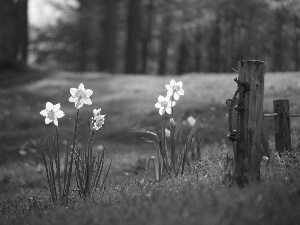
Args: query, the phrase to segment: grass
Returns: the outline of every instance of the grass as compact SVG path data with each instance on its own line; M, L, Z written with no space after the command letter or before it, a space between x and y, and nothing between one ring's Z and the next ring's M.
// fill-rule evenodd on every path
M0 88L0 102L1 106L0 117L0 206L1 212L0 221L5 224L148 224L297 224L300 218L296 212L299 207L300 186L299 177L279 170L270 179L266 179L259 185L255 185L241 190L236 187L226 188L221 181L223 175L219 167L218 161L213 162L220 154L222 139L230 146L226 139L228 129L225 100L231 98L236 87L233 79L238 75L198 75L190 74L174 79L183 81L185 93L175 106L185 119L191 115L195 117L200 113L201 117L201 125L195 137L201 144L202 158L207 165L200 165L182 177L158 183L153 181L154 175L149 171L144 170L145 161L155 153L152 145L144 142L139 134L129 132L129 128L143 128L156 132L160 130L161 118L154 106L159 94L165 95L164 85L175 77L133 76L110 76L105 74L91 73L78 74L63 72L57 72L33 81ZM104 194L100 194L94 202L84 203L74 195L74 201L69 208L55 207L49 202L49 193L39 150L40 138L51 138L51 129L44 124L44 118L38 114L44 108L46 102L60 103L67 116L60 120L61 151L67 149L63 142L66 137L72 138L73 121L69 117L75 118L74 104L68 102L70 87L77 87L80 82L84 83L86 87L95 91L91 98L93 106L84 106L80 114L78 139L83 146L88 144L89 121L93 109L101 107L103 113L107 115L104 127L95 135L94 146L106 144L107 152L107 159L113 158L112 168ZM300 91L300 79L297 73L266 74L265 88L264 112L273 112L273 99L290 98L290 113L299 113L300 109L299 95ZM299 135L299 118L291 118L295 148ZM265 122L271 143L274 143L273 119L267 118Z

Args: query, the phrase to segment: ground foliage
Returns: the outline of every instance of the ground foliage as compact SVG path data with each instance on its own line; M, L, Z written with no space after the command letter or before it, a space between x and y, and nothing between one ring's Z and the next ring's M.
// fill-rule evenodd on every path
M223 97L232 95L230 88L224 90L223 85L234 84L232 75L222 75L200 76L187 75L182 77L186 92L190 92L191 96L177 106L182 109L184 116L199 113L203 116L201 128L194 138L201 143L201 161L190 161L184 176L156 182L150 170L145 170L144 159L152 155L151 146L142 144L142 138L125 131L127 126L146 126L154 131L161 121L154 119L157 113L154 108L155 96L149 97L149 93L159 92L161 85L167 82L170 78L149 77L146 83L143 77L113 77L97 74L85 74L85 83L93 89L101 97L93 100L109 111L105 126L109 132L101 132L101 139L108 143L112 149L108 154L109 158L113 158L113 167L104 189L96 194L94 198L85 201L80 199L76 191L72 191L70 204L67 208L53 205L50 200L45 175L38 150L40 135L46 135L43 119L38 117L40 110L44 108L44 102L51 98L63 99L69 93L62 91L83 79L73 74L62 73L32 83L6 89L0 89L3 109L1 113L1 126L5 131L0 132L2 161L0 179L1 183L0 220L2 224L156 224L297 224L299 220L300 185L299 176L299 125L296 118L291 121L293 144L293 153L280 156L273 151L268 161L263 161L261 165L262 180L260 184L253 184L241 190L232 183L232 155L230 143L222 140L221 132L226 137L226 108ZM290 98L291 112L299 111L299 104L296 99L300 82L296 74L266 75L264 112L272 112L272 99ZM87 124L86 128L79 132L79 138L84 139L89 127L89 121L82 120L81 125ZM272 138L272 123L266 123L268 132L271 138L271 148L274 149L274 142ZM142 111L147 118L135 119ZM74 107L72 103L63 110L67 112ZM69 135L68 131L61 129L62 136ZM66 119L60 123L70 126L70 122ZM84 110L81 118L90 118ZM136 159L136 154L144 156ZM224 121L224 128L219 124ZM206 139L201 137L210 134ZM216 129L217 133L209 133ZM95 141L97 145L103 143ZM69 104L65 101L62 105ZM127 87L126 82L131 83Z

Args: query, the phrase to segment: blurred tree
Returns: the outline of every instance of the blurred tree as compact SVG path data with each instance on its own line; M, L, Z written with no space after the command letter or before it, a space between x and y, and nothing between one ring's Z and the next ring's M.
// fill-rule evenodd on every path
M209 58L210 64L209 71L214 72L220 72L221 70L221 51L221 40L222 36L221 21L221 13L219 9L220 8L217 8L215 14L215 18L213 22L212 23L212 31L209 44Z
M146 74L147 73L148 59L150 56L150 44L152 40L153 37L152 36L154 23L155 21L154 22L155 1L153 0L147 0L143 8L145 14L143 34L142 35L142 61L141 72L142 74Z
M300 70L300 19L299 15L295 14L294 17L294 30L295 34L293 47L294 49L294 54L295 70L298 71Z
M15 66L20 63L26 64L27 56L28 41L27 10L27 0L1 0L0 3L0 69L11 68Z
M190 65L189 64L188 61L191 60L189 56L190 56L189 48L188 45L188 41L186 37L185 38L185 33L183 29L181 36L181 40L179 44L179 54L177 64L177 74L182 74L186 72L191 72L188 70L190 69L186 67Z
M28 0L18 0L16 3L16 36L17 60L22 62L26 65L28 54Z
M127 9L128 16L127 17L127 36L125 58L125 70L124 72L128 74L134 74L138 73L139 59L139 52L141 37L140 30L141 32L141 0L128 0Z
M103 4L104 18L101 22L101 27L100 25L102 32L103 40L100 46L98 54L98 70L103 71L111 73L115 73L116 71L116 63L117 57L116 53L117 47L117 30L118 8L118 0L105 0L101 3Z
M91 25L90 27L92 17L91 12L92 6L93 8L92 2L91 0L87 1L88 0L78 0L79 5L78 10L78 25L80 28L77 33L78 37L79 45L79 57L78 61L79 65L79 70L81 71L85 71L87 70L88 50L90 46L90 33Z
M87 1L77 0L78 5L65 12L65 9L60 10L66 15L65 19L58 21L56 25L41 31L39 37L41 42L35 41L37 61L50 63L55 61L54 65L65 69L96 70L114 73L126 72L131 74L142 73L156 73L161 75L173 73L180 74L190 72L231 72L230 68L235 68L239 60L246 59L259 59L267 62L269 70L277 71L300 70L300 13L299 0L188 0L91 0ZM9 39L1 48L9 48L10 44L14 45L16 37L10 29L1 29L1 39ZM0 25L12 22L6 12L5 16L1 13L2 19ZM26 1L0 0L3 6L8 3ZM56 1L59 6L64 3ZM24 51L23 57L26 58L26 51ZM22 54L18 53L19 59ZM26 27L23 23L22 27Z
M284 26L283 28L285 21L285 12L284 8L280 7L278 7L275 11L275 15L274 23L275 21L274 28L274 38L273 47L274 51L273 56L273 70L278 71L283 71L283 60L284 56L283 55L284 49L286 42L283 37L284 35Z
M1 0L0 3L0 57L0 68L5 68L13 66L16 60L15 45L15 25L14 21L15 21L14 17L15 7L13 0Z
M159 43L158 60L158 69L157 73L160 75L164 75L167 73L168 67L167 69L168 55L169 47L171 39L171 35L172 17L172 11L168 10L168 6L169 8L171 3L170 0L165 0L164 2L166 9L164 14L163 17L160 29L160 35L159 39L160 45Z

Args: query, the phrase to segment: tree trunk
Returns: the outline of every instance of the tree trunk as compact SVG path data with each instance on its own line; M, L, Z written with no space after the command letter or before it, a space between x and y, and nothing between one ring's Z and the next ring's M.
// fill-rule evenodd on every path
M283 71L283 48L284 48L283 43L283 29L284 17L283 13L279 8L275 13L275 38L273 46L274 50L273 61L273 65L274 71Z
M104 21L102 25L102 27L104 38L102 46L99 48L98 67L100 71L103 71L111 73L115 73L116 71L116 43L117 31L116 22L118 14L117 11L117 4L118 0L105 0L104 2L105 14Z
M16 4L16 34L17 42L16 40L17 54L17 60L23 63L24 64L26 64L28 55L28 11L27 13L28 6L28 0L19 0Z
M187 41L185 37L184 36L184 30L182 36L181 34L181 39L179 49L179 54L177 64L177 74L182 74L186 72L188 72L187 69L187 63L189 59L189 53L187 45Z
M295 30L294 28L295 33L294 44L294 57L295 67L295 71L299 71L300 69L300 20L298 16L299 15L295 15L294 20L294 24Z
M141 18L140 13L140 9L141 1L139 0L129 0L128 4L128 8L127 29L127 41L126 45L125 62L125 73L130 74L135 74L139 71L137 71L139 61L138 58L140 36L140 20Z
M88 2L84 0L80 0L79 3L80 3L79 12L79 27L78 31L79 45L79 56L78 61L79 69L82 73L83 72L87 70L88 54L88 50L90 37L89 28L90 21L89 20L89 6Z
M12 0L0 0L0 70L13 67L15 65L16 61L16 50L15 21L15 8L14 1Z
M161 75L165 75L167 70L168 54L169 45L170 41L170 33L171 17L170 15L166 15L163 20L162 24L162 28L160 36L160 47L158 59L159 60L158 65L158 74Z
M141 72L142 74L146 74L147 72L147 65L149 54L149 46L152 38L152 34L154 19L154 0L148 0L148 3L146 7L147 9L147 16L146 29L145 29L143 41L142 46L142 65Z
M220 18L220 14L218 10L217 9L216 16L216 21L215 21L213 34L210 43L210 63L209 68L210 66L210 72L220 72L220 66L221 48L221 33Z
M194 71L196 72L200 72L201 70L201 33L200 28L197 28L197 29L194 40L195 45L194 52L195 50L194 55Z

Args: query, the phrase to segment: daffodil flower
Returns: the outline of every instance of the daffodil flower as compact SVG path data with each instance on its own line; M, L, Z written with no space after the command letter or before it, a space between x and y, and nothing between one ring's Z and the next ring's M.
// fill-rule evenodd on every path
M83 84L81 83L78 88L79 89L73 88L72 89L71 87L70 92L72 96L69 98L69 102L75 102L75 106L78 110L79 109L83 106L83 104L91 105L92 103L90 99L90 97L93 93L93 91L89 89L85 89Z
M173 79L171 80L169 85L165 85L166 88L168 92L167 91L167 96L171 96L173 95L175 100L178 100L180 96L180 95L184 95L184 90L182 89L182 85L183 85L182 81L177 82Z
M94 118L98 117L99 115L100 117L101 108L97 109L95 109L93 110Z
M46 109L41 111L40 113L41 115L46 117L45 119L45 123L48 124L52 122L57 126L58 126L58 119L63 117L65 115L63 111L60 110L60 103L59 103L55 105L54 106L51 102L47 102L46 105Z
M190 126L194 126L195 122L196 124L196 119L193 117L191 116L187 118L187 121Z
M101 115L100 113L101 111L101 107L100 109L96 110L98 109L94 109L93 112L94 116L93 119L93 123L92 130L95 131L101 128L104 123L105 117L105 115Z
M166 112L169 114L171 114L171 107L175 106L176 102L173 101L172 104L169 96L164 97L160 95L158 98L158 102L155 105L156 108L159 108L159 114L162 115Z

